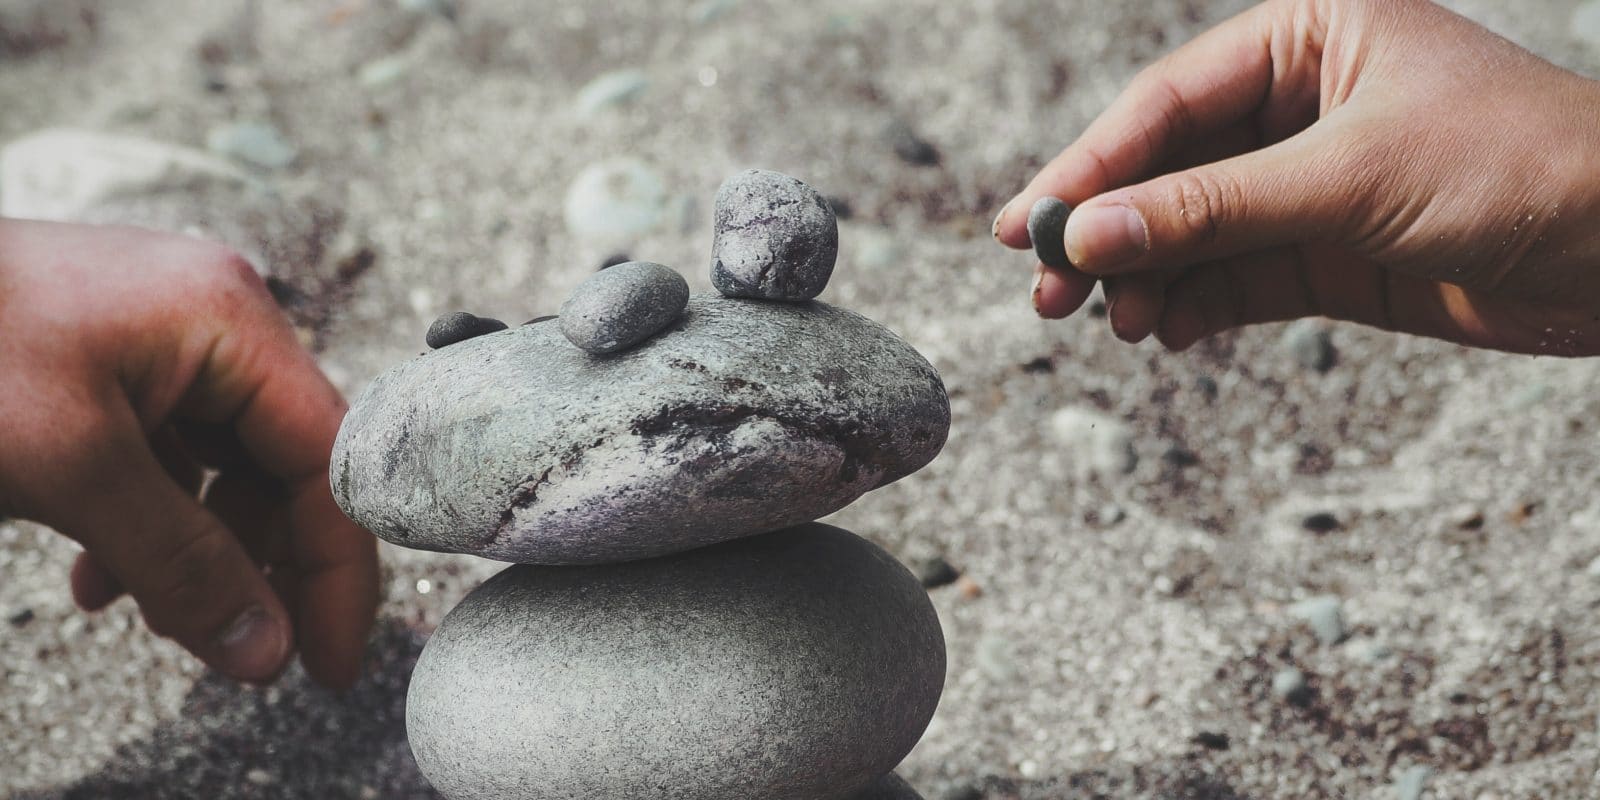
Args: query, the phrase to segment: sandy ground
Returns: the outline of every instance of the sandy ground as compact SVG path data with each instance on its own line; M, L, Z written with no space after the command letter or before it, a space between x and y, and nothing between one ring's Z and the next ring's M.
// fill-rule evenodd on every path
M900 771L931 798L1391 798L1396 778L1425 765L1431 798L1599 798L1600 499L1598 363L1502 356L1334 325L1338 362L1324 374L1298 364L1273 326L1222 338L1181 356L1120 344L1093 314L1044 324L1026 306L1030 260L1001 252L987 235L996 208L1101 109L1139 66L1246 5L1242 2L1045 0L588 3L461 0L457 20L408 15L378 0L264 2L251 37L233 0L0 0L0 141L59 124L203 146L209 128L237 120L271 121L300 151L290 168L262 174L287 196L343 212L327 258L369 246L371 269L339 271L298 309L330 375L348 392L416 350L432 316L459 307L516 321L549 312L613 250L677 265L706 290L710 197L723 176L749 165L788 171L848 203L840 266L824 298L884 321L928 355L947 379L956 419L947 452L925 472L867 497L833 518L911 561L939 554L964 571L971 585L932 590L950 642L949 684L934 724ZM411 663L440 616L497 567L487 561L384 549L387 597L363 684L342 697L312 687L297 668L270 690L235 687L144 630L130 601L90 617L73 610L64 583L75 547L51 532L14 522L0 532L0 794L12 797L433 797L404 745L402 695ZM622 243L570 233L561 211L566 188L588 163L630 155L660 171L672 196L671 222ZM1600 55L1567 35L1574 2L1462 0L1450 4L1557 62L1600 76ZM1125 421L1140 459L1128 475L1093 472L1094 444L1060 422L1082 411ZM598 73L640 68L650 84L635 100L582 115L574 97ZM1341 597L1349 639L1324 645L1288 607L1314 594ZM935 167L899 160L882 131L894 119L907 120L941 155ZM1293 665L1309 677L1299 705L1272 695L1273 675ZM363 66L398 53L406 68L381 87L361 80ZM1312 533L1301 520L1331 513L1338 529ZM288 280L329 265L277 264Z

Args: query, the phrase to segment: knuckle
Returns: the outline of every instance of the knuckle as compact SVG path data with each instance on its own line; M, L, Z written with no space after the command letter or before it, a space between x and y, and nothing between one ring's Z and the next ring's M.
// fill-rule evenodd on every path
M1183 240L1191 242L1210 242L1216 240L1229 218L1237 214L1242 194L1236 182L1218 173L1197 171L1177 176L1172 185L1168 201L1172 212L1172 217Z
M196 632L196 618L210 609L220 607L225 584L229 552L228 542L217 536L198 534L187 538L159 557L155 587L149 600L152 608L158 612L151 618L151 626L159 635L178 636Z

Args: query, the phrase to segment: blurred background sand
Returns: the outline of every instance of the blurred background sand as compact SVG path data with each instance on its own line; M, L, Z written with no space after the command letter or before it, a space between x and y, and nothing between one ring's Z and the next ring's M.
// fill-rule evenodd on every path
M1353 798L1405 796L1408 776L1437 798L1599 798L1600 482L1600 362L1502 356L1339 325L1271 326L1219 338L1180 356L1118 342L1093 311L1046 324L1027 307L1031 259L999 249L987 233L997 208L1101 110L1139 67L1249 4L1241 1L919 0L520 2L504 0L286 0L248 9L241 0L0 0L0 143L52 125L128 134L282 166L248 165L288 208L318 210L299 231L313 256L271 264L306 338L347 393L416 351L433 316L459 308L516 322L554 311L570 289L617 251L677 266L706 291L712 193L725 175L752 165L795 174L846 206L839 268L823 299L883 321L927 355L947 378L955 424L946 453L925 472L868 496L833 519L918 566L940 557L964 574L959 584L932 589L950 644L948 687L934 725L900 771L932 800L995 798ZM234 687L144 630L129 600L93 616L74 611L64 584L74 545L24 522L0 525L0 795L23 798L175 797L432 798L403 741L403 694L410 663L443 614L498 565L384 547L386 600L363 684L343 697L315 689L297 668L269 690ZM1456 0L1447 4L1560 64L1600 76L1600 48L1572 32L1577 2ZM634 224L605 200L577 198L580 225L568 224L569 187L590 167L632 176ZM1344 638L1322 642L1297 601L1336 596ZM1272 691L1294 668L1306 678L1292 703ZM282 142L229 145L265 124ZM1326 336L1332 368L1307 367ZM609 231L580 224L597 216L619 222Z

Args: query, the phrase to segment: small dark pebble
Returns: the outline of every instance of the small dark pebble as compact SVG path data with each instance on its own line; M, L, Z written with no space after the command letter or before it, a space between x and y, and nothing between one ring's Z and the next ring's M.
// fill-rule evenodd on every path
M1195 388L1209 400L1215 400L1219 392L1219 387L1215 380L1208 376L1199 376L1195 382Z
M545 315L533 318L524 323L524 325L532 325L552 320L558 319L558 315Z
M930 558L920 560L914 564L913 571L923 587L930 589L952 584L960 578L961 573L943 558L935 556Z
M7 621L14 627L20 628L26 626L35 618L35 614L33 610L29 608L25 608L9 616Z
M1341 529L1343 525L1338 518L1331 513L1325 512L1318 512L1306 516L1302 521L1302 526L1305 530L1318 534L1325 534Z
M836 196L825 196L825 200L833 211L837 220L847 220L853 217L853 208L847 199Z
M1486 519L1483 513L1475 511L1458 522L1458 528L1465 530L1479 530L1484 526Z
M1228 735L1224 733L1206 731L1202 731L1195 734L1190 740L1193 743L1211 750L1220 751L1230 750L1230 740Z
M1088 304L1087 311L1091 317L1100 318L1105 318L1109 312L1107 306L1102 300L1094 300Z
M505 323L495 319L476 316L467 312L450 312L435 320L426 333L425 342L430 348L438 349L493 332L504 330L508 327Z
M1162 458L1168 464L1179 468L1183 468L1195 465L1200 462L1199 456L1193 452L1183 447L1174 445L1164 452Z
M887 126L884 135L896 155L904 162L918 166L934 166L940 163L940 154L934 146L925 140L904 120L896 119Z
M1040 356L1020 365L1021 370L1025 373L1030 374L1046 374L1055 372L1055 363L1049 356Z
M1048 196L1039 199L1031 208L1028 216L1027 227L1032 245L1037 258L1048 267L1060 270L1070 269L1071 265L1065 250L1064 231L1072 208L1060 199Z
M601 271L633 260L627 253L614 253L603 260L600 265L597 271Z

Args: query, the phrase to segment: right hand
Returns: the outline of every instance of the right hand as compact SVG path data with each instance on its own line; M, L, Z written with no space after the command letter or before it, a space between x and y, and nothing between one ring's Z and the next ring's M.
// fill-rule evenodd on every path
M1600 354L1600 83L1564 71L1440 6L1421 0L1270 0L1210 31L1142 72L1115 103L1003 210L994 230L999 241L1015 249L1030 246L1024 220L1034 200L1050 194L1075 205L1064 239L1074 270L1042 270L1033 297L1040 315L1058 319L1078 308L1098 280L1104 283L1112 329L1129 342L1153 334L1174 350L1235 326L1320 315L1495 349L1542 354Z

